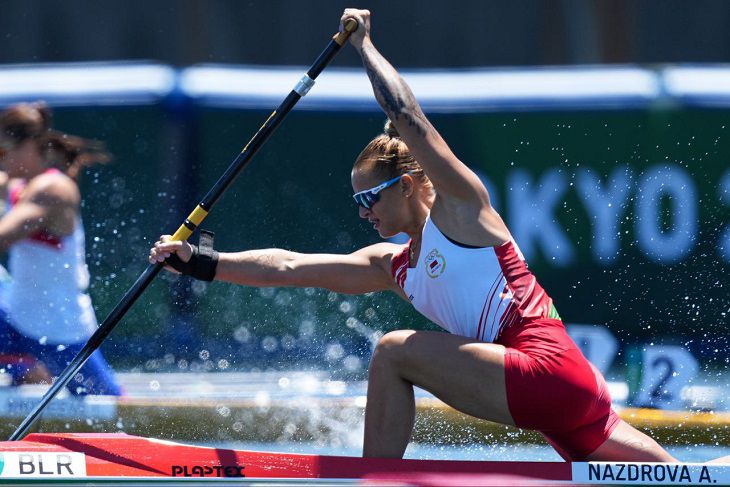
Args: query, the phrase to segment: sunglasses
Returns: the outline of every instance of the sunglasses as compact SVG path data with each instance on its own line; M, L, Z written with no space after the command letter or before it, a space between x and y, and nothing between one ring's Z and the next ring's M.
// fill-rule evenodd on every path
M379 193L399 181L403 175L412 173L409 171L394 178L384 182L372 188L358 192L353 195L353 198L358 205L366 209L370 209L373 205L379 201L380 197Z

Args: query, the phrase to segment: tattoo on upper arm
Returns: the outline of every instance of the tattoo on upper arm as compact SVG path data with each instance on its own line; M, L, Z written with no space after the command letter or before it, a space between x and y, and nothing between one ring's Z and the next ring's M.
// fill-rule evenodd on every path
M363 59L366 72L373 86L376 97L388 116L393 121L404 120L410 127L414 127L419 135L424 136L433 129L423 113L411 90L391 65L372 47L365 47L363 51Z

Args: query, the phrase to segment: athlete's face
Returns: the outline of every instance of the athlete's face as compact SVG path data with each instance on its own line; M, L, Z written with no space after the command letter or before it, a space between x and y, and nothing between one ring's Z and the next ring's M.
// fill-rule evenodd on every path
M392 237L402 231L404 204L403 184L412 183L412 179L406 175L391 184L377 193L377 201L371 204L369 208L358 204L359 216L369 221L382 238ZM354 193L359 193L376 187L389 180L375 174L371 171L361 168L354 168L351 175L351 180Z

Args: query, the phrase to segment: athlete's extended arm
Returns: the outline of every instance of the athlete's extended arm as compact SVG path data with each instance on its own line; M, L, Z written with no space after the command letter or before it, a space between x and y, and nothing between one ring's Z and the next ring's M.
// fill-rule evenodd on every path
M256 250L220 255L215 279L244 285L261 286L285 286L325 288L340 293L359 294L390 289L394 286L388 268L394 245L385 243L367 247L350 254L304 254L278 249Z
M400 251L402 247L389 243L379 243L359 250L350 254L305 254L279 249L268 249L254 250L232 253L220 253L214 279L254 287L281 287L285 286L325 288L340 293L355 294L394 289L394 284L389 268L393 253ZM163 236L150 251L150 263L161 262L174 251L182 261L189 261L191 254L190 245L186 242L171 241L169 236Z
M359 23L358 29L350 36L350 41L361 56L376 98L381 107L398 131L401 137L426 173L439 194L453 196L466 200L478 199L488 204L488 194L478 177L464 164L457 158L440 135L425 116L411 89L389 62L375 48L370 37L370 13L366 10L346 9L343 15L343 20L349 17L355 17Z

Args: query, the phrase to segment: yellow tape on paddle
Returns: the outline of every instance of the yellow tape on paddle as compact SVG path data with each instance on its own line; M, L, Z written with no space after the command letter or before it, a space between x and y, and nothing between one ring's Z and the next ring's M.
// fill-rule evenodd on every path
M188 217L187 221L193 223L197 228L207 215L208 211L198 205ZM173 236L172 235L172 240L177 241L187 240L190 236L194 230L189 229L185 224L182 224L177 230Z

